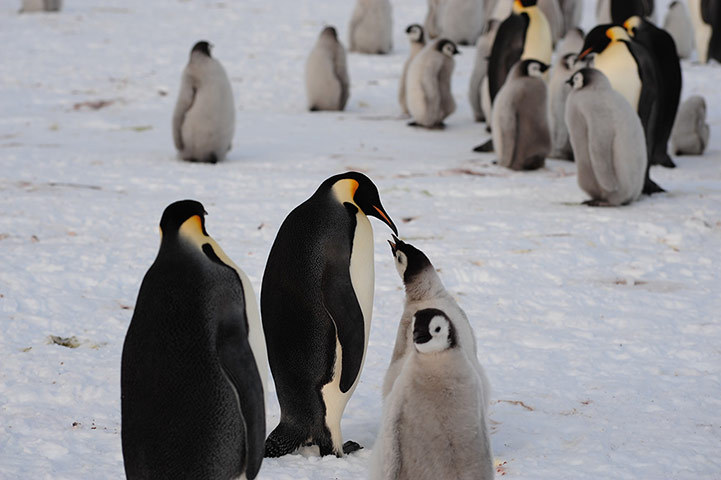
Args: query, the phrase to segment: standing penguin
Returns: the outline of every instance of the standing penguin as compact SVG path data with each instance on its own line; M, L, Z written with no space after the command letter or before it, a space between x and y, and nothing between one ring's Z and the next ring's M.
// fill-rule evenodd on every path
M681 106L678 113L671 138L671 147L673 152L678 155L702 155L708 143L710 130L709 126L706 122L706 104L704 98L698 95L694 95L686 100Z
M567 81L570 77L577 69L575 64L577 56L575 53L566 53L558 59L552 70L551 80L549 86L549 98L550 126L552 141L552 150L549 156L553 158L568 160L573 160L573 151L571 147L569 134L565 119L566 101L571 88Z
M596 11L597 24L606 24L610 23L621 24L627 19L632 16L651 17L654 12L654 4L653 0L598 0Z
M373 451L370 479L375 480L434 480L439 479L490 480L494 479L494 469L482 387L471 361L457 344L462 333L457 330L455 318L440 309L429 308L414 312L412 332L406 357L392 390L384 402L382 423Z
M355 8L349 25L349 45L350 51L371 54L388 54L392 49L392 9L389 0L357 0Z
M62 6L62 0L23 0L21 9L19 13L36 12L56 12L61 10Z
M564 23L563 34L564 36L573 29L580 27L582 18L584 4L583 0L559 0L559 5L563 15Z
M474 115L475 120L479 122L486 121L487 118L490 123L490 105L486 106L488 113L488 117L486 117L486 110L484 107L484 96L487 97L486 102L490 102L487 77L488 69L488 59L490 55L492 46L500 23L498 20L490 20L487 25L486 31L479 39L476 46L476 54L473 71L471 77L469 87L469 99Z
M458 347L467 354L469 361L477 373L483 392L483 406L488 407L490 399L490 384L484 371L477 359L477 346L474 332L465 313L445 288L436 270L426 255L414 246L393 236L393 241L389 241L396 268L404 284L406 294L404 310L398 328L392 358L383 382L383 398L389 394L411 347L412 331L412 319L415 312L428 308L441 309L453 318L455 327L458 332Z
M439 32L439 36L449 39L458 45L474 45L482 32L484 24L484 9L483 0L443 0L440 5L440 10L438 18Z
M665 191L650 178L651 154L655 145L656 125L658 121L658 75L653 57L648 50L637 42L632 42L627 32L622 26L609 24L596 26L588 34L578 60L583 60L594 52L593 67L604 73L614 89L622 95L637 112L644 128L647 151L649 158L643 193L650 194Z
M553 44L559 41L564 36L564 15L559 4L559 0L538 0L537 4L539 8L543 13L547 20L551 29Z
M424 23L424 30L430 40L438 38L440 34L439 17L442 0L428 0L428 7L426 17Z
M344 109L349 96L350 84L346 61L345 49L338 39L335 27L327 26L321 33L307 60L305 68L306 86L309 111L328 110L332 111Z
M444 128L443 120L455 111L456 105L451 92L451 78L455 63L452 57L459 53L454 43L446 39L439 39L426 46L414 59L409 68L406 84L406 91L408 108L413 120L409 125L430 128Z
M189 62L183 71L181 85L172 120L174 142L180 156L183 160L214 163L224 159L231 146L235 128L235 115L233 94L230 82L223 66L211 56L211 45L205 41L199 41L191 50Z
M652 55L656 68L658 84L658 117L656 125L653 149L651 156L651 163L671 168L676 167L668 153L668 143L675 120L679 105L682 86L682 76L680 60L676 51L675 43L671 35L639 16L633 16L626 20L624 25L630 36L636 41L645 47Z
M409 114L406 98L406 81L408 69L412 61L418 53L422 50L426 42L423 27L418 24L413 24L407 27L406 31L410 44L410 52L408 58L404 64L399 86L399 102L404 114Z
M184 200L172 204L165 209L160 222L161 242L157 257L143 279L132 319L123 345L121 377L122 448L127 479L188 478L220 479L237 478L255 478L262 462L265 421L263 378L267 369L264 339L254 292L248 279L206 232L203 207L198 201Z
M568 125L578 172L577 180L580 187L593 198L585 204L593 206L616 206L630 203L640 196L643 189L647 160L643 128L637 115L627 101L614 89L603 73L596 69L584 68L573 75L569 81L573 88L567 100L566 120Z
M548 119L547 87L542 77L549 66L536 60L522 60L513 67L496 99L493 109L492 135L494 147L499 159L499 165L515 170L531 170L543 167L552 147Z
M721 0L688 0L692 23L694 28L699 62L703 63L707 63L709 59L714 59L721 63Z
M374 291L373 231L367 215L379 218L395 232L396 228L382 206L376 186L364 175L355 171L329 177L314 194L290 213L281 226L271 249L262 282L261 309L270 365L281 409L280 423L266 440L265 453L266 457L278 457L292 452L308 442L318 445L321 455L350 453L361 447L353 442L343 444L340 424L343 411L358 382L368 342Z
M681 59L686 59L690 57L694 49L694 29L688 9L684 2L676 0L670 4L669 9L665 18L663 29L670 34L674 41L678 55Z

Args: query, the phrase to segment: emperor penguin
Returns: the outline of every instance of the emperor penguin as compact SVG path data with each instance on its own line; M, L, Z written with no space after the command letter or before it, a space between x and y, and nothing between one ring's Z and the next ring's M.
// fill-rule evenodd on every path
M583 0L558 0L559 6L563 15L563 35L565 36L571 31L580 27L583 13L583 8L584 4Z
M417 54L422 50L426 43L423 27L418 24L412 24L407 27L406 31L410 44L410 53L404 64L400 80L398 97L403 113L407 115L409 114L406 98L406 80L409 66Z
M261 323L254 291L247 277L228 257L206 231L204 205L194 200L183 200L172 204L165 209L160 222L161 242L157 257L142 281L134 312L123 346L121 366L121 434L125 471L128 479L187 478L225 479L234 478L255 479L261 466L265 433L264 379L267 375L267 359Z
M607 24L594 27L587 35L578 60L583 60L593 53L593 67L603 72L610 82L613 88L623 96L637 113L644 128L647 151L649 158L643 193L650 194L665 191L650 178L651 155L655 144L656 126L659 117L658 94L658 75L653 57L643 45L632 41L626 30L620 25Z
M547 85L542 77L549 66L536 60L521 60L511 70L505 83L499 92L494 105L492 126L493 143L500 165L513 170L533 170L543 167L552 147L548 118Z
M392 49L392 8L389 0L357 0L349 26L349 43L350 51L371 54L388 54Z
M265 457L277 457L286 455L307 444L318 445L321 455L334 454L339 457L362 447L354 442L343 443L341 428L342 413L359 380L368 342L374 295L374 255L373 232L367 216L377 217L397 233L396 227L382 206L377 188L367 176L357 172L347 172L326 179L311 197L293 210L281 225L270 252L262 282L261 295L261 310L270 366L281 410L280 422L265 442Z
M706 122L706 104L704 98L698 95L694 95L683 102L679 110L671 137L671 147L673 152L678 155L703 155L709 139L709 126Z
M702 63L707 63L711 58L721 63L721 0L688 0L688 4L695 33L696 47L698 54L698 61Z
M608 24L610 23L621 24L630 17L637 15L643 17L652 17L654 13L654 0L598 0L596 10L596 14L597 24Z
M597 69L585 68L574 74L569 80L573 89L567 99L566 118L578 171L577 178L580 188L591 196L591 200L585 203L592 206L614 206L625 205L639 198L642 192L648 159L644 139L644 132L639 118L629 103L613 88L604 74Z
M674 0L670 5L664 21L663 29L669 33L674 41L678 55L682 59L689 59L693 53L695 40L694 33L694 29L687 6L684 1Z
M675 43L671 35L640 16L632 16L623 23L632 39L645 47L651 54L656 67L658 92L658 115L655 132L651 163L672 168L676 166L668 154L668 143L679 106L682 86L682 74L680 60L676 50Z
M384 379L382 392L385 399L391 391L412 344L412 319L415 312L427 308L441 309L454 318L455 329L459 332L458 346L468 357L470 363L476 371L483 393L483 406L488 407L490 400L490 384L484 370L477 359L477 347L476 338L467 316L444 286L435 268L427 256L420 250L411 244L404 242L394 235L389 243L395 266L403 282L406 294L404 310L399 324L391 361Z
M560 7L559 0L538 0L537 4L539 8L543 13L547 20L551 29L552 37L554 46L565 34L564 27L564 14Z
M235 128L235 109L232 88L225 70L219 61L211 56L211 45L206 41L198 41L191 51L189 61L182 74L181 85L174 112L172 122L174 143L181 158L188 161L215 163L224 159L231 146Z
M62 0L23 0L21 8L20 13L35 12L56 12L61 10L62 6Z
M452 315L437 308L427 308L414 312L407 354L392 390L385 399L380 429L372 454L370 479L375 480L411 480L462 479L493 480L495 471L487 422L488 413L483 401L483 387L469 358L459 347L460 332Z
M460 53L454 43L446 39L438 39L427 45L414 59L409 67L406 83L406 90L408 110L413 119L409 125L430 128L443 128L443 121L456 110L456 105L451 92L451 78L455 64L453 56Z
M496 33L500 24L499 20L490 20L485 31L478 40L476 46L476 53L473 71L470 79L468 96L471 107L474 113L474 117L476 121L481 122L488 120L490 123L490 96L488 90L488 81L487 77L488 67L488 60ZM488 104L484 106L484 101ZM488 117L485 115L488 111Z
M329 26L323 29L307 60L305 68L306 88L309 111L327 110L332 111L341 111L345 108L349 95L350 83L346 61L345 49L338 39L335 27Z
M449 39L458 45L474 45L481 34L484 26L484 7L483 0L443 0L440 4L440 12L437 20L439 28L439 36Z

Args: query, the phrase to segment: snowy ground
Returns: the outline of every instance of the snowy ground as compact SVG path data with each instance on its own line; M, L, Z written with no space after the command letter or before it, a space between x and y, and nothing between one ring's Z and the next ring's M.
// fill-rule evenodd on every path
M424 0L394 0L395 53L385 57L350 55L351 97L347 113L306 114L302 76L304 60L323 24L335 24L344 40L353 3L294 0L205 1L68 0L62 14L16 15L17 1L0 0L0 263L0 478L100 479L121 477L119 379L121 347L142 277L154 258L158 244L157 224L165 206L176 199L196 198L206 205L208 230L250 277L257 290L269 248L285 215L330 175L350 168L365 171L379 186L384 205L399 226L401 236L425 251L470 317L479 342L479 356L493 384L493 450L506 477L524 479L721 479L721 114L721 67L684 64L684 96L700 92L708 99L712 139L705 157L679 159L677 170L653 169L652 176L670 192L618 209L591 209L578 205L585 197L576 184L574 164L554 160L537 173L513 173L492 165L493 156L473 154L471 148L485 139L481 125L473 123L465 95L474 54L468 47L458 59L453 86L459 108L443 132L408 129L396 103L397 80L408 49L402 30L425 15ZM290 456L264 462L260 479L363 479L380 418L380 390L404 296L386 242L390 230L376 221L376 301L369 350L361 382L343 417L344 436L368 447L345 459ZM234 148L226 162L215 166L181 163L174 158L169 121L189 48L200 38L211 40L233 83L238 109ZM75 350L47 343L48 335L76 336L82 344ZM269 429L279 421L275 399L268 406ZM586 0L585 27L592 23L592 1ZM86 102L111 101L98 110Z

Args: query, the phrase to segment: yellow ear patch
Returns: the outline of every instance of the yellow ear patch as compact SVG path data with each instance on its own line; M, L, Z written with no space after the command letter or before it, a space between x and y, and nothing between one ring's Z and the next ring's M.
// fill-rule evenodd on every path
M629 34L633 36L633 29L638 28L641 22L640 17L636 16L634 16L629 18L624 22L624 26Z
M610 27L606 32L607 37L613 41L630 40L628 33L623 28L618 26Z
M514 13L518 14L522 12L524 9L524 7L520 0L514 0L512 10L513 8Z
M194 215L186 220L181 226L179 230L180 235L199 247L206 242L207 237L203 234L202 220L198 215Z
M354 196L356 192L359 187L358 181L351 179L342 179L335 183L332 188L337 200L341 203L349 202L355 205Z

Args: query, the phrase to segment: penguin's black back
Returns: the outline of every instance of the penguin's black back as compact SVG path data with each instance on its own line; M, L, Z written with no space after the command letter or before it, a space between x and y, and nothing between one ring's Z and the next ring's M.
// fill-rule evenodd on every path
M522 56L527 31L529 23L529 16L524 13L520 15L516 14L512 14L502 22L499 28L494 41L489 59L488 73L489 79L489 91L491 100L493 103L498 92L503 85L511 68Z
M243 419L234 390L224 374L217 354L218 318L232 312L246 314L242 286L230 267L209 262L200 251L189 252L177 243L161 251L143 281L123 349L121 377L122 417L122 443L126 474L129 479L189 478L220 479L235 478L242 473L245 463L245 435ZM247 333L247 325L243 322L242 329Z

